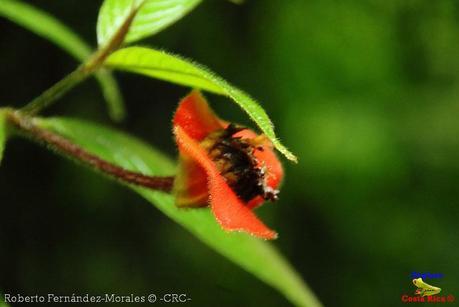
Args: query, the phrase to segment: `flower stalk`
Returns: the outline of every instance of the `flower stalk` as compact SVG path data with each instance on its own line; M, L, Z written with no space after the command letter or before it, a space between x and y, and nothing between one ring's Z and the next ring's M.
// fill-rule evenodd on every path
M33 118L23 114L19 111L9 111L7 117L10 124L17 129L20 133L25 135L40 143L50 147L59 153L111 177L129 184L133 184L154 190L158 190L169 193L172 189L174 181L174 177L168 176L164 177L154 176L150 176L128 170L116 165L88 152L79 146L62 136L49 130L41 128L35 124Z

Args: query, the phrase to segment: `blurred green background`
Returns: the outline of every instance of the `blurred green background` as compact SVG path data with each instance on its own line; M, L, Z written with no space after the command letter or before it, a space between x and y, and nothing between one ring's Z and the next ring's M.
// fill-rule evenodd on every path
M287 174L279 203L261 208L258 214L281 235L275 244L292 263L326 306L402 306L401 295L414 293L410 272L436 272L445 274L443 279L426 281L443 288L442 294L459 295L459 234L457 222L459 217L459 2L451 0L433 1L409 0L364 1L298 0L250 0L240 6L221 0L207 0L182 21L140 44L163 48L193 59L207 66L260 100L276 125L279 136L300 159L299 165L284 161ZM108 293L188 293L194 306L290 306L282 296L204 245L141 198L124 188L22 139L14 139L9 142L0 171L0 289L7 293L37 294ZM188 89L135 75L120 72L117 76L127 103L128 118L122 125L115 125L109 121L99 88L94 80L86 82L45 114L73 116L102 122L130 132L171 155L176 155L169 121L179 100ZM19 107L74 69L77 64L72 58L48 42L5 20L0 20L0 104ZM76 1L34 0L29 2L52 13L95 45L95 27L100 1ZM208 94L212 105L222 117L251 126L247 116L227 99Z

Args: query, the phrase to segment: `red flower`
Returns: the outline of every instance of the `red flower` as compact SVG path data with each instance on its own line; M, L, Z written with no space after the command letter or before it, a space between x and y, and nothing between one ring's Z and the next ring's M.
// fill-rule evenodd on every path
M251 210L266 200L277 200L278 188L283 176L283 169L272 148L270 141L262 135L257 135L252 131L223 121L217 117L209 107L203 96L198 91L194 91L181 101L173 119L174 132L180 155L179 171L175 181L174 191L177 197L177 205L181 207L197 207L209 205L218 222L225 231L243 231L264 239L275 239L278 235L261 222Z

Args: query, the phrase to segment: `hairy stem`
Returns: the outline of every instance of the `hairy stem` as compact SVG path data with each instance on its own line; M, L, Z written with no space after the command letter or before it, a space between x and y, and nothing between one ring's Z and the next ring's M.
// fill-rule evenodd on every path
M91 74L81 66L73 72L68 75L63 79L58 82L24 107L20 110L25 114L34 115L38 113L53 103L63 95L85 79Z
M21 132L31 137L35 140L52 148L63 155L71 158L91 167L92 168L117 179L127 183L145 187L150 189L171 192L173 185L174 177L165 177L149 176L128 170L116 165L88 152L64 137L51 131L39 127L35 125L32 118L22 114L18 111L14 112L8 112L8 121Z
M130 26L140 7L139 7L131 9L132 10L124 22L106 45L101 47L88 58L88 60L63 79L44 92L21 109L24 114L35 115L52 104L63 95L97 71L102 67L107 57L121 46Z

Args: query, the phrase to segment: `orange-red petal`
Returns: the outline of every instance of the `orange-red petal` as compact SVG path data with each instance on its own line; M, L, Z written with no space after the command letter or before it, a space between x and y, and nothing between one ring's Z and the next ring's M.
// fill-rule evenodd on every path
M175 178L174 189L174 193L176 197L176 204L180 207L200 207L208 205L208 195L207 174L203 168L191 158L180 153L178 169L179 169Z
M277 237L276 232L270 229L260 221L252 211L248 207L244 205L234 192L228 185L213 162L208 156L206 152L193 137L189 135L180 125L174 126L174 131L181 154L188 156L199 164L206 173L208 182L208 187L211 209L217 220L223 229L229 231L243 231L264 239L273 239Z
M195 90L181 100L173 119L173 126L179 126L192 138L199 141L203 139L210 133L223 127L218 117L213 113L205 99L199 91ZM207 205L208 199L207 174L195 160L181 154L179 158L179 170L175 180L174 189L177 205L181 207L195 207Z
M173 119L173 126L180 126L192 139L200 141L206 137L210 133L223 127L219 119L210 108L205 99L199 91L195 90L181 100Z

